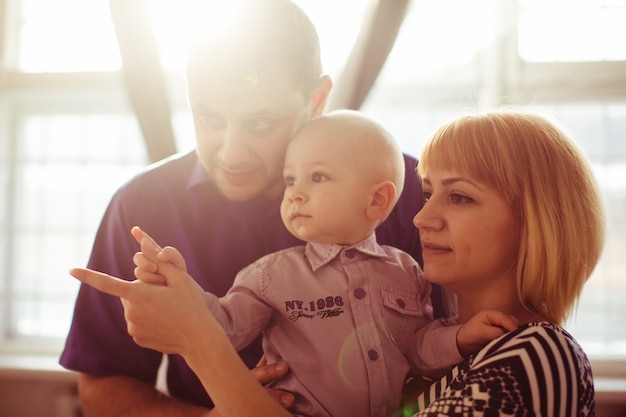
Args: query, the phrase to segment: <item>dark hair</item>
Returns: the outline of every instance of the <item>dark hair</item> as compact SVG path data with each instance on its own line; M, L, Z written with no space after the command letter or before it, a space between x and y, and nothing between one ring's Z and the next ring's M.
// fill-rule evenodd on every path
M230 19L217 30L208 31L195 39L190 48L188 56L188 74L196 68L211 68L211 71L222 71L221 75L231 77L257 77L278 67L284 68L291 77L295 87L301 90L306 100L310 99L317 88L322 74L322 69L318 36L314 25L302 9L290 0L244 0L239 2Z

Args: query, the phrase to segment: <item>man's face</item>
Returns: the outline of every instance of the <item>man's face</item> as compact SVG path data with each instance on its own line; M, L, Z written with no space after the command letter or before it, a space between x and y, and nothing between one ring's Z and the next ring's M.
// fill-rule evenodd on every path
M289 78L279 68L264 77L251 74L225 79L212 79L208 72L194 71L188 80L189 98L195 126L198 155L205 168L225 197L232 200L246 201L262 194L270 198L280 195L284 187L282 176L284 157L287 145L297 130L310 117L310 103L306 101L301 91L292 85Z

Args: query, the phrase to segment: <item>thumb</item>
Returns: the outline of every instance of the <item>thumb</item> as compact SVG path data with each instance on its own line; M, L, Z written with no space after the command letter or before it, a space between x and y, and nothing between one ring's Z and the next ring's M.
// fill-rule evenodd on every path
M165 280L165 285L171 287L176 287L184 284L186 280L190 280L195 282L192 277L189 276L184 268L180 268L177 264L172 262L159 260L158 270L158 274L162 276Z

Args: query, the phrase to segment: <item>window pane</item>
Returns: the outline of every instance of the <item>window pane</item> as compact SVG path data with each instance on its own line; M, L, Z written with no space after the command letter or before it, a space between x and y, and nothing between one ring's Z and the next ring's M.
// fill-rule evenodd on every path
M61 72L117 70L121 65L116 38L111 19L108 0L20 0L20 27L18 31L19 44L18 48L17 67L24 72Z
M521 7L519 25L519 52L522 59L531 62L556 62L607 61L626 60L626 49L623 44L626 37L626 1L620 0L605 1L537 0L520 0Z
M18 134L15 153L14 196L11 200L12 224L9 240L13 251L7 274L12 278L9 293L10 301L8 334L14 336L49 336L64 337L68 329L78 284L68 274L69 268L86 264L96 228L114 191L145 165L146 153L135 118L126 114L82 114L79 108L74 114L27 114L20 118L22 128Z
M623 255L626 248L626 155L620 152L626 142L626 102L610 103L597 103L562 103L538 105L531 106L543 113L553 114L569 131L586 153L590 160L604 197L607 220L607 237L605 249L600 263L587 283L581 297L577 313L571 318L567 326L590 355L617 355L626 353L626 327L621 324L626 316L626 306L623 302L626 297L626 283L623 279L623 272L626 267L626 260ZM611 139L618 136L622 139L617 140Z
M467 109L483 108L483 101L489 106L500 100L506 101L507 88L500 90L503 95L490 100L481 100L484 92L497 86L507 78L498 71L523 71L523 66L499 68L499 59L505 59L510 52L497 48L486 52L494 56L493 64L481 59L480 53L473 59L451 61L442 51L440 56L417 53L425 42L434 49L448 50L447 37L464 39L466 50L475 52L487 45L496 45L496 32L483 28L481 36L469 37L470 29L462 23L449 24L450 20L435 13L425 3L415 1L391 55L363 108L366 113L382 122L399 141L404 152L419 156L425 142L436 127ZM533 100L532 108L555 117L574 137L590 160L604 196L607 213L607 244L600 263L584 289L577 312L566 325L591 356L623 355L626 351L626 328L623 323L626 312L626 281L622 278L626 265L626 142L626 97L613 97L605 101L597 98L597 91L590 91L594 99L586 97L583 90L576 99L543 103ZM545 26L531 27L539 33L534 41L550 45L557 40L582 48L580 53L596 49L618 51L626 55L623 40L626 36L622 28L626 28L626 1L605 2L536 0L521 3L542 18ZM580 30L592 40L581 44L574 37L561 36L561 21L580 17L577 13L594 8L585 27L591 23L601 25L607 20L602 37L612 33L613 37L607 44L589 30ZM504 22L506 10L492 10L489 2L484 2L482 14L475 19L468 19L475 27L493 27L494 14ZM448 31L445 36L434 27L432 32L418 33L421 29L410 27L415 21L436 22ZM556 73L545 76L558 81L563 91L569 93L570 85L577 86L578 80L563 79L562 74ZM557 5L561 9L571 5L574 10L557 19L544 10ZM542 58L547 61L561 60L560 49L569 47L548 48ZM610 27L615 20L620 20L620 28L617 33ZM532 96L521 83L516 92ZM610 54L602 51L602 59L608 59ZM570 30L567 22L562 30ZM453 2L444 2L451 8Z

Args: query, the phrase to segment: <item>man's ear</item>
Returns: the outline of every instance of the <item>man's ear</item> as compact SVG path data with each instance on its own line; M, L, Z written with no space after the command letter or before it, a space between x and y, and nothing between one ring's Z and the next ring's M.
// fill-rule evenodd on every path
M389 213L394 202L396 194L396 188L392 181L383 181L383 182L376 184L371 195L371 200L366 210L367 217L372 220L383 220Z
M320 78L319 85L312 98L310 118L313 118L322 115L326 106L333 84L329 76L325 75Z

